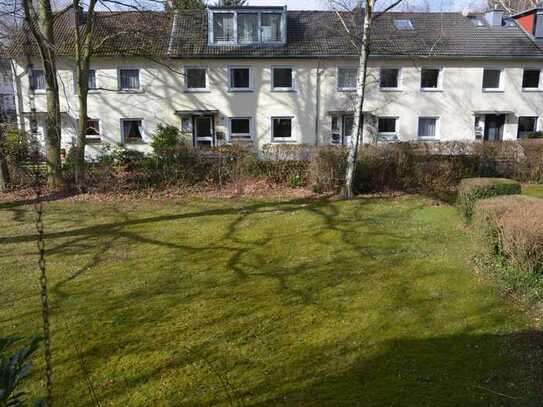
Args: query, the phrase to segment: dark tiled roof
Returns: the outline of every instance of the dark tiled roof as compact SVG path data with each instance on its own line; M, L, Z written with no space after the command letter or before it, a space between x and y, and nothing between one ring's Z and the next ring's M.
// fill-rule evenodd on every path
M184 58L297 57L355 57L358 52L353 43L360 44L361 13L342 13L343 20L353 35L348 35L337 13L328 11L288 11L287 31L287 43L283 45L223 46L207 46L207 13L203 11L180 11L175 18L176 23L172 33L173 17L168 12L139 12L97 13L97 43L104 42L96 54L101 56L130 55L167 56ZM543 57L542 48L518 27L475 27L469 18L459 13L404 13L391 12L382 15L375 20L372 33L372 51L373 55L394 56L477 57ZM66 13L56 22L56 31L59 47L59 54L73 55L73 29L71 13ZM396 30L393 19L410 19L414 30ZM19 39L14 48L17 53L22 52L24 42Z

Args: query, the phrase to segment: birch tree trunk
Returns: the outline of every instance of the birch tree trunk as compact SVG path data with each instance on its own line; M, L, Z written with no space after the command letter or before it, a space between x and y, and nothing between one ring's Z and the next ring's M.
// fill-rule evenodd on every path
M348 155L345 180L343 190L343 196L348 199L353 199L353 184L356 168L358 151L361 140L363 119L363 111L367 78L367 65L369 54L369 49L372 17L374 4L374 0L366 0L365 5L363 32L363 36L359 60L358 79L357 83L356 100L353 122L353 138Z

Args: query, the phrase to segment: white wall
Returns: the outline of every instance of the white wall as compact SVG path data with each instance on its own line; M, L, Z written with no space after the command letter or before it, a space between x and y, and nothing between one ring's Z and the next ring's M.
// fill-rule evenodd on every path
M192 110L207 109L220 111L215 121L219 130L228 131L228 117L252 117L255 129L255 144L259 147L271 142L271 116L293 116L293 142L315 144L316 123L317 71L321 72L320 81L319 135L321 143L328 143L330 134L330 111L352 111L354 92L337 92L336 74L338 65L356 64L356 60L310 59L266 59L234 60L218 59L196 60L170 60L161 65L144 59L96 58L91 67L97 70L97 84L102 89L89 95L89 117L100 119L102 135L105 143L121 143L120 118L142 118L145 142L150 142L153 131L160 122L180 126L180 118L174 114L176 110ZM418 116L439 116L440 140L473 140L474 111L512 111L515 115L508 115L504 130L504 139L516 139L518 115L543 116L543 92L522 92L521 87L523 67L543 67L532 62L490 62L438 60L422 64L409 60L372 61L365 110L375 115L399 117L399 135L401 140L417 139ZM63 145L68 146L72 141L77 114L73 65L62 59L59 63L61 90L61 110L63 114ZM184 79L182 74L184 65L201 65L209 67L209 93L184 93ZM248 65L252 66L253 92L228 92L227 69L229 65ZM291 65L296 69L295 92L271 92L271 69L272 65ZM420 66L438 66L443 68L443 90L438 92L421 92L420 87ZM117 70L121 67L140 67L141 92L122 92L117 90ZM378 89L378 66L401 67L401 91L383 92ZM481 91L483 66L504 68L504 91L491 93ZM21 96L20 110L28 114L31 106L25 64L17 65L16 73ZM45 95L36 93L34 100L37 112L45 112ZM149 146L137 146L145 151ZM364 136L369 138L368 127Z

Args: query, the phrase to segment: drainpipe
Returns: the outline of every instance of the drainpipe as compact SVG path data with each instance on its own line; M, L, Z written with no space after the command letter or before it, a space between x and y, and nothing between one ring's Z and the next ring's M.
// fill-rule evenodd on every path
M320 140L320 133L319 129L320 125L320 78L321 74L320 65L320 60L317 64L316 79L316 102L315 107L316 111L315 120L315 146L318 147Z

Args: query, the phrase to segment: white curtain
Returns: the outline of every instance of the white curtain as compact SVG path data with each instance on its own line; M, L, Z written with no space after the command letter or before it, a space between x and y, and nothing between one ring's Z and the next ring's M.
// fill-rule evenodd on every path
M275 42L281 41L281 14L269 13L263 13L262 16L262 41L264 42L277 41Z
M254 43L258 42L258 14L251 14L239 13L238 16L238 38L240 43Z
M33 70L32 73L32 88L35 90L45 90L46 88L46 84L45 75L43 70Z
M340 68L339 73L339 88L355 89L357 84L358 70L356 69L344 68Z
M424 138L435 138L436 134L436 119L428 118L424 119L420 119L419 124L419 137Z
M234 14L230 13L215 13L213 17L213 21L214 39L215 42L229 42L234 40Z

